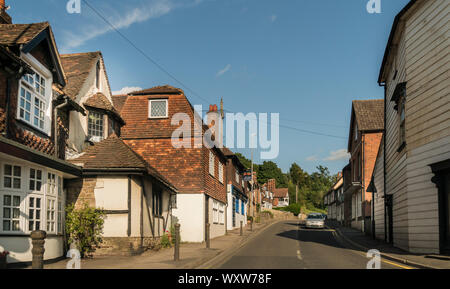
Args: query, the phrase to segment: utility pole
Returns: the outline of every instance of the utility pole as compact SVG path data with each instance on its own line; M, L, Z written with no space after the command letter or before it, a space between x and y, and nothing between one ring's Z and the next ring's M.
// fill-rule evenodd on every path
M298 184L296 184L296 203L298 203Z
M250 204L250 208L251 216L254 217L253 197L254 189L253 169L253 148L251 151L251 187Z

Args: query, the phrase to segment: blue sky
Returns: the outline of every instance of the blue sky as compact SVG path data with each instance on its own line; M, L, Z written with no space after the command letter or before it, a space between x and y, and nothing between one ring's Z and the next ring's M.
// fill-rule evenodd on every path
M87 0L90 4L136 46L153 59L191 90L186 89L155 66L115 32L82 1L80 14L69 14L66 10L66 0L15 0L6 2L12 6L9 11L15 23L50 21L61 53L87 52L100 50L104 55L113 92L128 87L144 88L165 84L183 88L193 104L202 104L206 110L209 104L218 103L223 96L226 110L235 112L280 113L280 155L275 161L286 172L294 161L311 173L320 164L329 167L331 172L338 172L347 162L343 153L346 148L352 99L383 98L383 89L377 86L377 77L391 26L395 16L409 0L381 0L382 14L369 14L366 10L367 0L114 0ZM335 138L301 132L286 127L342 137ZM255 160L260 162L257 151ZM250 151L242 150L248 156Z

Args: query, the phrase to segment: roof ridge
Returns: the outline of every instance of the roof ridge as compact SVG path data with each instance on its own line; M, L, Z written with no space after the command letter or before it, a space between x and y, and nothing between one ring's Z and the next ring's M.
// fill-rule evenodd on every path
M64 57L71 57L84 55L95 54L101 54L101 51L93 51L91 52L86 52L72 53L62 54L59 56Z

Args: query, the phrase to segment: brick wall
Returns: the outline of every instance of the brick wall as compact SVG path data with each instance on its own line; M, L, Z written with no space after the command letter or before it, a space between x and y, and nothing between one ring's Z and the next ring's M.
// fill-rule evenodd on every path
M372 176L377 156L381 142L382 136L382 132L378 133L368 133L364 134L363 138L364 148L364 159L363 178L365 189L366 190L365 195L365 201L363 206L365 207L365 216L370 216L371 212L371 207L372 193L367 192L367 189L370 183Z
M76 179L66 180L67 197L66 204L75 204L75 208L80 208L86 203L91 207L95 207L95 195L94 191L97 183L97 178L85 178L83 179L80 178Z

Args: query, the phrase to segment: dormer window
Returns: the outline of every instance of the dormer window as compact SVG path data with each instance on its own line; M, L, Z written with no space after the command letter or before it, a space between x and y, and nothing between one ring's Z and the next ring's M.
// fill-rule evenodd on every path
M104 127L103 114L98 112L90 111L89 110L88 123L88 134L90 138L94 141L99 141L103 140L104 134Z
M46 131L45 112L48 106L48 96L47 85L45 85L51 81L40 74L34 71L34 75L30 74L24 75L20 81L19 90L17 117L28 124L42 131Z
M166 99L151 99L153 100L149 100L149 118L167 118L168 116L168 100Z

